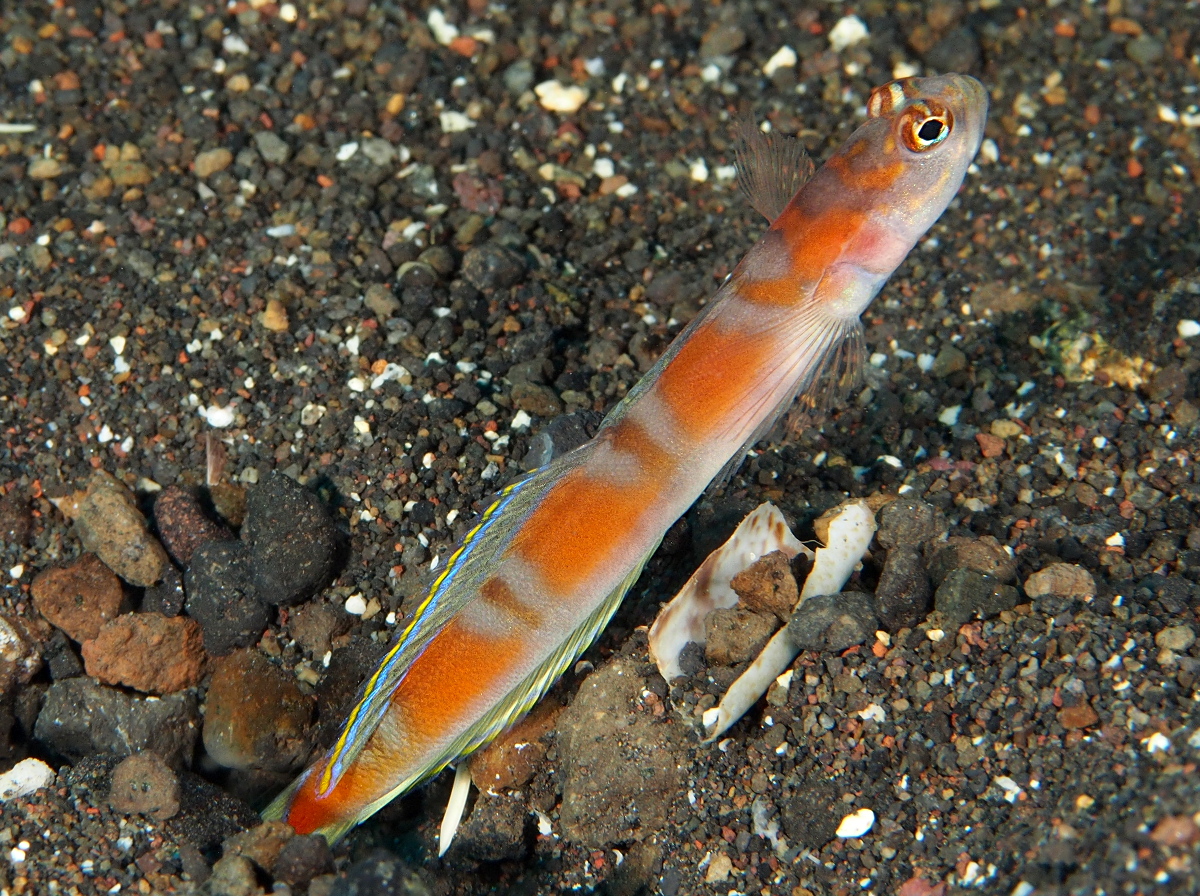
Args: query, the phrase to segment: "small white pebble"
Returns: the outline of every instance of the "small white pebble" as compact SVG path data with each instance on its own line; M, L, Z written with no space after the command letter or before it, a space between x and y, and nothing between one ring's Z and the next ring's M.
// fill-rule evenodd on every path
M863 808L844 817L834 834L839 838L846 839L862 837L871 830L875 821L875 814L871 809Z
M360 393L366 390L366 383L361 378L356 376L351 378L347 383L348 387L352 392Z
M457 111L444 111L439 114L439 121L441 128L444 133L452 133L461 132L469 129L475 127L475 122L470 119L465 113Z
M541 83L535 86L534 91L542 107L549 111L569 113L576 112L586 102L588 95L586 89L573 85L564 85L559 81L552 79Z
M294 23L298 18L298 9L291 3L284 3L279 10L279 15L280 19L288 23Z
M1181 319L1177 325L1177 332L1180 337L1186 339L1195 337L1200 335L1200 322L1190 319Z
M115 354L119 356L122 355L126 346L126 340L124 336L114 336L108 341Z
M240 36L233 34L229 34L224 37L222 43L223 50L227 53L237 55L244 55L249 53L250 49L247 43Z
M24 796L41 787L49 787L54 780L54 770L40 759L23 759L0 776L0 800L10 800L17 796Z
M936 643L942 641L945 636L944 630L938 629L931 629L927 631L927 636L930 641Z
M626 183L618 188L614 194L620 198L628 198L634 195L638 192L638 187L630 183Z
M351 141L341 145L336 152L336 157L337 161L342 162L347 161L355 155L359 149L359 145L357 141Z
M435 39L442 45L448 45L459 36L459 29L447 20L444 13L440 9L434 8L428 14L426 23Z
M945 425L950 426L957 425L962 408L961 405L955 405L943 409L938 416L938 420Z
M702 183L708 180L709 172L705 159L701 158L692 162L690 168L690 175L692 180Z
M371 429L370 422L360 416L356 416L353 422L354 428L357 433L361 435L366 435L370 433Z
M347 613L357 616L362 616L366 609L366 603L361 593L355 593L346 598L344 608Z
M10 576L14 579L19 579L24 574L25 568L23 564L18 564L9 569Z
M14 306L9 309L8 315L12 320L19 323L23 322L28 318L24 308L20 306Z
M224 428L230 426L234 421L234 410L232 406L220 407L214 405L199 409L199 413L212 428Z
M919 67L906 61L900 61L893 66L892 77L897 80L906 78L913 77L919 74Z
M773 55L764 65L762 69L763 73L768 77L772 77L780 68L794 68L798 60L796 53L790 46L786 45L777 50Z
M512 429L526 429L532 423L532 419L528 413L523 410L519 410L514 416L510 425Z
M1164 104L1158 104L1158 114L1161 121L1168 123L1178 123L1179 119L1178 113L1171 107Z
M610 158L602 157L597 157L593 163L593 173L598 177L605 179L611 177L615 174L615 166L613 162Z
M1125 541L1123 534L1118 532L1105 539L1105 544L1109 546L1118 547L1124 547Z
M917 356L917 364L919 369L923 372L928 372L931 370L935 360L935 356L927 353L922 353Z
M1142 743L1148 753L1168 752L1172 746L1170 740L1160 732L1156 732L1143 740Z
M839 20L829 32L828 37L832 49L836 52L840 52L850 46L866 41L869 36L869 32L864 22L856 16L848 15Z

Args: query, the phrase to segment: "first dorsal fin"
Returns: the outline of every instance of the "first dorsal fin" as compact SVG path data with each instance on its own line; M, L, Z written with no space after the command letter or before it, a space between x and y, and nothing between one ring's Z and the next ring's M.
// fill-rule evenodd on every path
M814 166L800 142L794 138L772 131L767 134L747 121L742 121L736 145L737 178L739 186L754 208L771 222L775 220L798 190L813 174Z

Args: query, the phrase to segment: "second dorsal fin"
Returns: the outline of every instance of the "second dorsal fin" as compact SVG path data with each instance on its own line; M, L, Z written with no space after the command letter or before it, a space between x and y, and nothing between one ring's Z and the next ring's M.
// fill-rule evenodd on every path
M746 120L740 125L736 148L737 178L740 188L755 209L771 222L777 218L797 191L813 175L814 165L802 145L797 139L775 132L766 133Z

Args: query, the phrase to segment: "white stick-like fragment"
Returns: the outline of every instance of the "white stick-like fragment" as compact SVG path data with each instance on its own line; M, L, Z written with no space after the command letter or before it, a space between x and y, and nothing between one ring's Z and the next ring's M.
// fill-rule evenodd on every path
M463 761L459 763L455 770L455 776L451 791L439 831L439 858L444 856L453 840L461 820L467 801L471 784L468 762Z
M768 502L757 508L743 520L726 543L709 555L676 596L659 613L649 631L649 651L664 679L669 681L682 675L678 657L688 642L705 643L705 618L712 610L733 607L739 599L729 584L733 578L766 554L781 550L790 559L802 551L811 555L811 551L795 538L778 508Z
M829 520L827 546L816 551L813 565L796 606L800 607L807 598L839 592L868 548L875 531L874 515L863 500L842 504L836 516ZM744 715L767 690L772 682L788 668L798 652L784 627L774 635L756 658L729 688L714 711L710 709L702 720L706 731L706 742L712 742Z

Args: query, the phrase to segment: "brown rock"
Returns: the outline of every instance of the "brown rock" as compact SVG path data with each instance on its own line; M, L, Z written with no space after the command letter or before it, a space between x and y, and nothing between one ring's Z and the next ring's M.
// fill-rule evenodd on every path
M216 661L207 699L207 709L202 735L205 748L215 761L229 768L291 771L304 763L312 747L314 698L300 692L294 677L272 664L255 649L241 649Z
M744 607L739 606L731 608L714 610L705 617L705 628L706 634L705 655L709 665L728 666L751 660L760 652L779 625L775 616L756 613Z
M1092 574L1084 568L1073 564L1063 563L1054 563L1031 575L1025 582L1025 590L1027 595L1032 598L1048 596L1087 599L1094 597L1096 593L1096 586Z
M203 644L202 630L195 620L185 617L170 618L154 613L125 614L105 625L95 639L87 641L81 646L86 672L106 684L123 685L151 694L167 694L197 685L203 676L207 659Z
M315 659L321 659L331 649L334 638L348 631L352 622L352 617L343 610L325 601L315 600L300 605L288 614L288 632L307 655Z
M141 186L148 184L153 178L152 172L145 163L138 161L123 160L115 163L109 171L109 175L115 184L122 187Z
M670 825L671 809L683 785L681 765L683 749L679 725L637 709L640 693L648 685L629 658L618 658L590 675L581 685L571 705L560 715L556 726L562 796L560 816L564 838L587 849L603 849L614 842L645 841Z
M278 857L288 843L297 836L291 825L281 821L266 821L251 829L227 838L223 845L223 851L226 856L234 855L243 856L267 873L272 873Z
M97 555L104 564L128 582L144 587L150 587L160 580L169 561L161 545L150 534L132 492L121 482L104 470L94 472L85 489L54 501L55 505L71 520L84 547Z
M1190 845L1200 840L1200 829L1191 816L1185 815L1166 816L1156 824L1150 834L1150 838L1161 845L1169 848Z
M1086 728L1095 725L1099 720L1099 716L1089 703L1084 702L1075 706L1065 707L1058 712L1059 723L1068 730Z
M1003 455L1005 448L1005 443L1003 439L989 433L980 432L976 434L975 438L979 445L983 457L988 458L998 457Z
M205 515L197 498L191 491L178 486L169 486L160 493L155 501L153 513L161 540L172 558L182 567L190 566L192 556L196 549L209 541L234 539L233 533L225 527L211 520Z
M180 807L180 785L177 774L154 752L143 752L127 757L114 768L111 778L109 802L117 811L124 813L138 813L163 821L176 815Z
M31 591L34 606L43 617L78 642L95 638L104 624L119 615L124 598L120 582L116 575L93 554L86 553L68 566L48 569L38 574L32 582Z
M228 167L233 162L233 154L228 148L219 147L197 153L193 161L193 170L198 178L204 179Z
M772 613L785 623L791 616L799 597L799 591L788 557L782 551L774 551L763 556L746 569L734 576L730 583L742 603L747 609L763 614Z
M471 756L470 765L472 781L480 791L491 793L520 788L531 781L545 758L547 748L542 738L553 730L562 707L554 701L547 700L541 702L523 719L487 746Z

